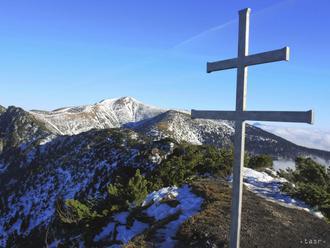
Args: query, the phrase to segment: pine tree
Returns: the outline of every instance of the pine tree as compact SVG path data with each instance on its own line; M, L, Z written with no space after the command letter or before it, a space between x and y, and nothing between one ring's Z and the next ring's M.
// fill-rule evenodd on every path
M147 186L147 180L141 174L139 169L137 169L135 175L129 180L127 190L127 194L128 198L127 198L131 206L141 206L144 200L148 193Z
M84 204L77 200L71 199L67 199L64 204L59 201L57 203L57 213L59 217L63 223L72 224L77 224L83 222L88 222L94 220L96 217L100 217L96 212L91 210L90 207Z

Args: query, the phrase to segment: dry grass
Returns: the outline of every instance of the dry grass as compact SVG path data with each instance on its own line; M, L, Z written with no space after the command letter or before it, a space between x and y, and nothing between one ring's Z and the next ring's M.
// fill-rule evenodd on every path
M267 201L251 192L244 190L243 203L241 237L241 248L262 247L270 248L303 247L330 247L330 225L323 221L302 210L288 208L272 202ZM197 179L192 185L194 193L201 196L205 199L200 213L188 219L181 227L177 234L177 247L184 248L190 247L203 248L207 248L228 247L230 219L231 189L226 181L220 178L214 179L207 178L205 179ZM142 234L134 238L125 248L146 248L157 247L157 241L154 234L160 228L176 218L178 216L172 216L162 221L153 223L152 227ZM304 245L305 239L309 240L323 240L316 245Z
M244 190L243 201L241 239L241 248L260 247L274 248L283 247L304 247L305 239L321 240L316 247L330 247L330 225L303 210L288 208L272 202L267 201L251 192ZM193 183L194 192L206 198L202 211L197 215L191 218L182 225L177 235L179 241L177 247L228 247L230 219L231 189L226 182L212 179L204 179Z

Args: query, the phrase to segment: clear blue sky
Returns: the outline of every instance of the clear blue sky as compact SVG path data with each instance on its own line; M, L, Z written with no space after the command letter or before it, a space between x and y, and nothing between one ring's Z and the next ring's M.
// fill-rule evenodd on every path
M53 109L63 106L93 103L103 99L129 95L149 104L173 108L184 108L233 110L235 106L235 89L236 83L235 70L206 74L206 62L234 57L237 53L238 10L247 7L251 7L250 54L290 46L291 50L290 62L281 62L250 67L249 71L247 109L264 110L306 110L311 108L316 111L316 127L328 127L330 120L330 31L329 0L293 0L273 1L269 0L239 1L210 0L206 1L171 0L161 1L149 0L129 1L89 0L28 0L1 0L0 5L0 104L5 106L12 105L20 106L26 109Z

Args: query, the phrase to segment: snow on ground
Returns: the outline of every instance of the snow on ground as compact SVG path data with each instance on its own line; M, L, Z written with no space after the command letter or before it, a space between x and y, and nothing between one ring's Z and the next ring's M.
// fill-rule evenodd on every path
M52 243L48 245L48 248L57 248L59 243L60 243L60 240L56 239L52 242Z
M312 208L302 201L297 200L286 194L280 191L280 189L283 183L288 181L286 179L277 177L273 177L269 175L265 172L261 172L248 168L243 167L243 178L244 184L248 189L257 194L267 199L281 204L288 207L293 207L305 210L311 213L320 218L323 218L323 215L319 212L314 211ZM230 176L228 181L232 182L232 176Z
M127 218L129 214L129 212L127 211L123 212L122 212L114 215L114 219L121 224L126 224L127 222Z
M146 198L142 205L145 206L152 202L157 203L166 197L170 197L172 199L176 198L178 194L177 187L173 186L175 187L166 187L154 192L150 193Z
M174 186L172 187L167 187L153 192L148 195L143 203L145 207L150 206L144 211L149 217L154 217L156 221L162 220L169 216L179 214L178 218L170 222L157 231L155 235L161 243L157 244L157 247L164 247L169 248L174 246L175 242L173 239L181 224L190 217L200 211L201 206L203 199L192 193L190 187L186 185L179 188ZM129 212L126 211L118 213L113 216L113 222L111 222L101 230L101 232L94 237L94 241L113 240L113 235L117 232L115 239L125 244L133 238L147 229L150 224L135 220L132 227L128 228L126 225ZM166 200L174 200L174 199L178 201L178 206L172 207L161 201Z
M118 234L117 233L116 239L121 241L124 243L126 243L132 239L132 238L141 233L149 227L149 224L145 223L135 220L132 227L130 228L125 227L127 226L122 225L118 226L117 230Z
M112 239L112 234L114 233L115 229L115 227L116 223L112 222L111 221L108 225L103 228L101 232L94 237L94 241L97 242L103 239L107 238Z
M168 110L144 104L141 102L131 97L120 97L122 98L107 99L95 104L72 107L67 107L51 111L37 111L35 110L29 111L35 118L43 123L51 130L55 133L61 135L75 135L95 128L99 129L119 127L124 124L132 122L135 122L150 118L167 111ZM46 138L43 142L48 142Z
M55 139L57 136L53 134L52 134L50 135L49 135L42 139L39 144L40 146L45 145Z
M0 163L0 174L6 171L7 167L5 164Z
M165 248L170 247L174 247L176 241L172 238L174 238L181 224L187 220L190 217L196 214L200 209L203 202L202 198L197 196L191 192L190 187L186 185L182 187L177 189L177 194L176 199L181 203L174 208L168 209L163 207L159 201L153 204L147 211L148 215L156 218L157 219L162 219L168 216L176 213L180 213L179 217L175 220L170 222L162 228L157 231L156 234L157 239L161 240L161 243L157 244L157 247L163 247ZM173 187L168 190L172 191L176 187ZM157 194L153 196L158 200ZM152 209L152 211L149 210Z

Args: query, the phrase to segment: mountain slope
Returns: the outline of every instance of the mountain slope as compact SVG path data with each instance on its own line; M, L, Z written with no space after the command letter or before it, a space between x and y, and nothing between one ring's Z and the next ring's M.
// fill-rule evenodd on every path
M59 243L61 247L108 247L115 244L120 245L125 244L136 235L145 231L146 241L152 241L151 247L161 243L172 244L164 247L172 247L175 243L175 235L182 223L187 227L184 223L189 217L199 213L202 202L206 204L212 204L214 195L217 191L212 190L205 195L198 193L198 187L191 191L189 186L185 186L175 189L172 183L161 188L156 188L157 192L148 191L149 195L146 200L151 196L154 200L137 208L133 206L121 211L110 210L113 205L101 205L110 200L108 190L109 183L116 184L117 177L128 181L134 174L136 169L140 170L146 177L158 169L165 170L160 174L152 174L155 181L149 181L150 187L157 187L158 181L166 173L168 178L185 174L190 171L189 166L195 166L202 169L207 163L212 164L210 160L212 153L204 153L203 160L199 160L201 153L194 158L194 154L211 147L196 145L178 144L169 139L165 139L157 141L128 129L106 129L102 130L92 130L77 135L67 136L58 136L51 141L41 145L35 143L29 147L29 152L19 149L11 155L16 158L24 165L18 169L8 157L4 157L8 152L0 154L0 162L11 164L0 176L0 247L44 247L45 243L51 247L56 247ZM67 199L74 199L86 203L102 203L95 208L99 215L104 213L104 206L112 212L106 213L93 222L82 222L76 225L70 225L61 222L57 214L58 206ZM310 223L310 227L299 226L296 231L299 237L304 234L304 230L313 230L313 234L318 234L323 230L329 230L325 222L307 214L302 210L291 211L297 217L291 220L294 225L301 218ZM263 213L269 218L269 204L254 200L255 196L248 193L249 197L248 204L253 204L254 214ZM201 224L211 228L217 227L225 231L229 216L229 208L225 207L222 212L227 221L223 225L213 219L209 219ZM210 176L208 180L221 180L222 184L219 191L225 190L226 194L219 194L222 203L229 204L229 188L225 178ZM290 211L279 207L274 204L270 204L271 208L276 210L277 215L286 215ZM281 227L285 226L286 218L272 222L276 226ZM262 188L263 184L251 179L249 174L248 179ZM209 214L218 214L214 209L205 211ZM187 238L181 235L180 241L187 242ZM250 221L255 227L259 220ZM221 162L225 164L233 160L229 159ZM216 163L220 168L224 169L223 164ZM220 154L219 150L214 151L213 155ZM284 232L283 236L288 237L288 233ZM162 169L171 167L171 171ZM200 172L194 179L200 178ZM258 234L259 229L252 229ZM202 237L201 242L207 243ZM163 195L161 200L157 195ZM278 233L282 234L281 230L277 229ZM205 212L201 211L202 217ZM83 214L85 209L81 208Z
M51 130L55 133L61 135L73 135L93 129L115 128L127 123L139 121L148 118L153 117L165 111L165 110L147 105L144 104L130 97L123 97L121 98L104 100L96 104L77 107L71 107L63 108L52 111L41 111L33 110L29 113L35 116L34 117L45 124L49 130Z
M22 237L41 232L44 236L47 225L55 219L55 202L60 198L64 199L81 197L86 198L102 199L106 193L106 187L116 176L117 171L137 167L143 170L148 170L161 160L162 156L155 158L151 151L155 148L161 153L167 154L170 150L170 145L152 142L130 130L107 129L109 130L94 130L73 136L61 136L41 146L34 146L29 153L19 153L15 154L24 165L18 170L16 166L10 165L0 176L0 247L6 246L13 247L6 242L18 242L17 235ZM2 162L9 164L10 160L1 153L0 158Z
M195 144L213 144L219 146L223 146L231 144L230 137L235 133L231 123L227 121L199 120L195 120L191 119L190 114L172 110L171 110L152 118L127 126L135 130L155 138L171 137L180 142L184 141Z
M126 126L134 129L135 131L143 133L156 139L167 137L173 138L179 141L183 141L196 144L205 144L214 145L218 147L226 147L232 145L233 143L234 128L232 123L227 121L219 121L196 119L191 119L189 114L171 110L152 118ZM251 125L247 125L246 132L246 147L247 151L253 154L267 154L271 155L275 158L279 158L294 159L298 156L310 156L316 158L320 158L330 162L330 152L302 147L273 134L267 132L261 129Z
M32 143L40 139L45 138L51 134L51 133L42 122L38 121L34 116L20 108L9 106L0 116L0 153L4 150L19 146L22 148L28 146Z
M0 115L6 111L6 108L0 105Z

